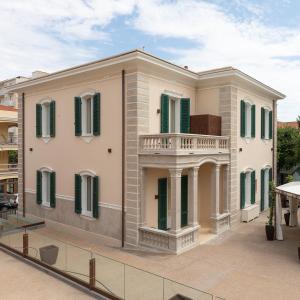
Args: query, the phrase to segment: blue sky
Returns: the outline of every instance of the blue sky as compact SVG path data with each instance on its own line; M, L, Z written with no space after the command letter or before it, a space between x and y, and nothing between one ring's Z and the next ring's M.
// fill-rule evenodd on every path
M191 69L196 71L232 65L251 75L287 95L287 99L279 103L279 120L294 120L300 112L300 1L281 0L277 1L215 0L211 1L199 0L58 0L13 0L0 2L0 53L1 65L0 80L20 75L28 76L34 70L44 70L50 72L133 49L144 47L146 51L181 65L188 65Z

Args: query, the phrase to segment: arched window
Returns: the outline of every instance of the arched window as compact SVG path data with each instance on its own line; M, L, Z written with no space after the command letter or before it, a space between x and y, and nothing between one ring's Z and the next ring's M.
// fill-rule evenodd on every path
M56 203L56 175L54 171L50 168L48 167L44 167L37 170L36 187L37 204L41 204L45 206L52 207L54 208Z
M240 173L240 189L241 209L243 209L255 203L256 185L256 177L255 172L253 169L249 168Z

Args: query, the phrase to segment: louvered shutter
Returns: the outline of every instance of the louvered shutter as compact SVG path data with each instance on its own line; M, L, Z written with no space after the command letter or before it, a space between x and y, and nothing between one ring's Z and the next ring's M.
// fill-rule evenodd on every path
M265 169L261 169L261 211L265 210L264 209L264 202L265 198L264 200L265 193L264 189L265 175Z
M253 105L251 107L251 137L255 137L256 131L256 107L257 106Z
M42 105L40 104L36 104L36 137L41 137L42 135Z
M269 113L269 139L272 139L273 131L273 114L271 110Z
M241 99L240 108L240 133L241 137L245 137L246 131L246 106L244 101L242 100Z
M97 176L93 177L93 216L94 218L98 218L99 216L99 178L100 177Z
M42 172L38 170L37 169L36 176L36 200L37 204L41 204L42 202Z
M241 174L240 172L240 203L241 209L245 208L245 182L246 174L242 172Z
M81 136L82 132L82 117L81 112L82 104L81 99L80 97L76 97L74 98L75 114L75 136Z
M93 134L94 136L98 136L100 135L100 131L101 113L101 102L100 93L96 93L93 97Z
M262 106L261 111L261 138L264 139L265 139L265 110Z
M80 175L79 174L75 174L75 213L80 214L81 214L82 209L81 200L81 187L82 179Z
M161 133L168 133L169 131L169 96L164 94L162 94L161 97Z
M56 174L55 172L51 172L50 175L50 207L55 208L56 204Z
M180 102L180 132L183 133L190 133L190 99L188 98L182 98Z
M55 113L56 107L55 101L51 101L50 104L50 135L51 137L55 137L55 131L56 127L55 124L56 119L55 117L56 111Z
M251 204L254 204L255 202L255 177L256 177L255 175L255 171L252 171L251 174Z

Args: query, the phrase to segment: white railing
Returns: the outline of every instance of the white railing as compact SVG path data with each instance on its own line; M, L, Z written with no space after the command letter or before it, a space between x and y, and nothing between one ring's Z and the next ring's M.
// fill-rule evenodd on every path
M18 143L18 136L16 135L6 135L8 136L1 135L0 138L0 145L17 145Z
M14 164L0 164L0 173L6 173L13 172L13 173L18 171L18 164L16 163Z
M181 154L193 154L210 152L213 153L228 153L229 149L229 137L221 136L202 135L192 134L156 134L154 135L142 135L139 137L140 147L140 154L172 154L176 155Z

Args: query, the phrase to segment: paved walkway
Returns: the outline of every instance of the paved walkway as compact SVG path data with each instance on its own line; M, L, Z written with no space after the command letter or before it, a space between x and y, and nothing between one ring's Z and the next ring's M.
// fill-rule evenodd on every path
M210 242L178 256L159 253L150 253L145 251L121 250L119 242L65 226L59 226L59 232L50 227L41 229L45 235L71 242L134 266L214 294L227 299L252 299L273 299L286 299L293 300L300 299L300 267L297 256L297 248L300 244L300 228L283 228L286 239L285 241L266 241L264 227L266 220L266 215L247 224L240 224L237 228Z
M27 264L12 256L0 251L0 266L1 270L0 275L0 300L11 300L28 299L32 300L39 299L46 299L61 300L71 299L73 300L94 299L83 292L65 283L54 277L49 275L38 269Z

